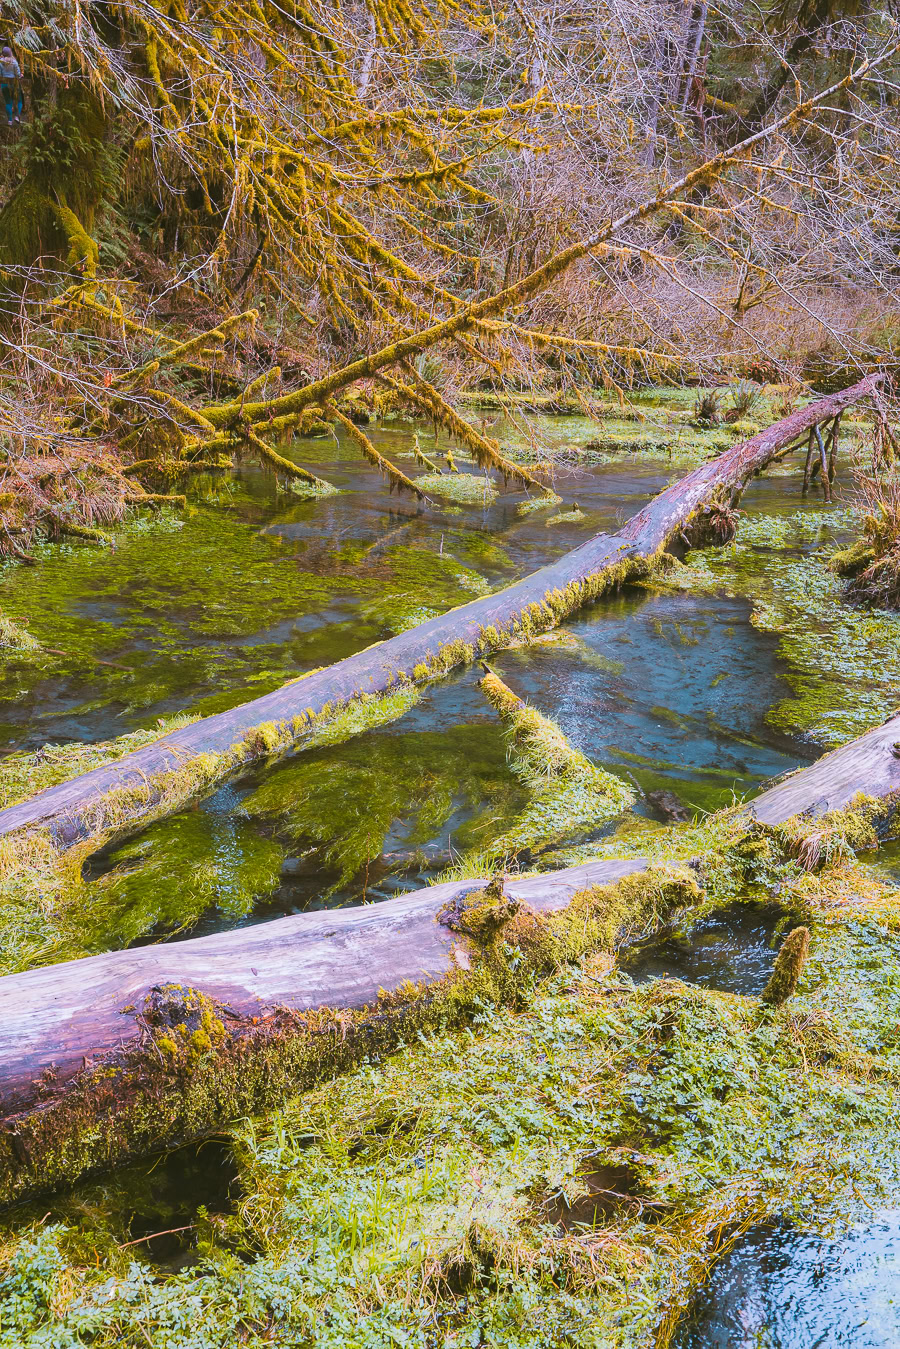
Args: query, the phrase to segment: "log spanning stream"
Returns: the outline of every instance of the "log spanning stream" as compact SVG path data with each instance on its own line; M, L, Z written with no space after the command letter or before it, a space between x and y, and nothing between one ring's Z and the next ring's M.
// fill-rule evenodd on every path
M235 503L252 526L252 561L235 556L234 579L247 574L252 617L226 589L182 617L203 639L184 660L183 635L167 611L154 646L148 626L113 622L123 596L81 595L60 628L72 654L79 615L96 638L94 652L27 686L27 670L10 675L30 719L40 699L63 735L87 739L185 702L174 675L195 685L192 700L206 715L145 747L0 811L0 835L13 839L48 828L59 849L83 848L87 893L112 912L109 929L94 926L94 955L0 977L0 1198L10 1201L193 1138L394 1044L445 991L482 976L483 938L466 920L466 906L489 876L430 883L454 853L473 847L523 810L522 788L509 771L502 732L476 687L472 656L488 655L514 688L556 719L574 743L639 790L638 810L651 816L720 808L748 793L747 828L842 810L862 790L878 802L900 794L900 717L888 720L825 757L792 716L799 672L779 651L777 636L749 623L750 604L739 591L617 593L622 583L648 576L659 551L709 543L755 475L875 387L872 379L801 411L665 486L674 474L648 452L640 475L606 464L577 478L578 518L547 527L548 511L523 514L501 498L451 507L426 536L420 510L403 504L371 531L363 503L314 502L267 522L256 500ZM567 862L565 847L596 842L589 832L555 842L536 875L506 878L503 899L541 963L540 940L590 891L613 898L659 866L632 855ZM141 814L159 812L162 779L202 755L227 755L238 742L252 750L215 779L208 799L141 829ZM359 739L315 739L337 712L358 706L360 695L398 698L397 708ZM745 504L755 520L792 516L803 508L796 475L751 485ZM635 977L655 977L683 958L684 979L693 980L690 949L635 950ZM89 855L113 824L104 802L124 785L137 789L136 804L110 843ZM768 974L767 935L754 966L736 972L733 992L755 996ZM693 1345L722 1315L712 1303L695 1306L677 1344ZM299 560L312 601L300 619L290 616L297 588L278 577ZM154 598L161 616L179 590L175 544ZM689 902L690 874L659 881L674 912ZM9 746L29 747L24 720L13 714L2 729ZM354 852L348 841L368 809L373 833ZM624 525L617 516L626 479L636 511ZM155 565L145 551L133 581L136 596ZM253 736L273 724L278 759ZM562 639L535 643L533 639L563 620ZM335 545L323 550L316 521L331 530ZM297 682L284 682L313 663L325 667ZM408 612L390 611L399 582ZM84 697L90 684L106 685L106 698ZM232 705L256 681L260 697ZM416 854L416 867L396 867L392 859ZM198 531L190 517L172 539ZM258 609L273 600L272 624ZM761 792L764 781L799 769ZM142 695L129 710L128 686Z

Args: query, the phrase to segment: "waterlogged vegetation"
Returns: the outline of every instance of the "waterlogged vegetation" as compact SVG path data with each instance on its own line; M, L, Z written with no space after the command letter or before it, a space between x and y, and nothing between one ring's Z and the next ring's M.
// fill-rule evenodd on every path
M638 984L604 957L569 965L550 980L518 979L516 1006L482 1005L465 1030L422 1034L382 1064L371 1063L232 1131L230 1157L217 1144L208 1168L179 1154L18 1215L7 1238L0 1307L4 1344L127 1344L148 1327L155 1343L222 1348L230 1343L371 1346L634 1346L665 1343L715 1260L743 1249L740 1236L787 1223L834 1242L890 1197L897 1183L897 1043L892 1028L900 1011L900 955L895 891L853 863L816 876L785 873L780 903L784 920L808 922L814 937L799 989L785 1009L772 1011L755 998L665 977ZM816 1284L803 1304L806 1321L839 1328L842 1286L836 1270L826 1300ZM676 1344L708 1343L679 1330ZM715 1277L691 1324L715 1293ZM176 1239L142 1239L181 1228Z
M0 209L0 1349L648 1349L896 1344L900 928L895 717L900 559L897 256L900 54L897 7L815 0L759 5L594 0L492 7L477 0L303 0L299 5L15 0L3 7ZM868 726L867 740L749 800Z
M218 782L212 794L133 835L60 855L40 835L0 880L4 969L207 933L326 905L379 901L437 879L632 855L679 868L675 902L637 900L643 881L621 892L622 922L578 909L549 962L509 927L482 935L494 972L476 994L435 1004L388 1059L371 1058L261 1116L230 1124L216 1141L143 1162L7 1214L0 1277L0 1345L297 1346L348 1349L692 1346L734 1319L733 1269L774 1232L806 1233L796 1250L834 1250L872 1228L871 1209L896 1202L897 1020L900 1009L900 909L891 866L862 866L884 822L865 802L809 842L809 826L756 836L730 806L769 778L881 721L893 706L899 630L892 614L850 608L828 560L858 524L847 508L800 500L797 470L763 479L746 493L735 543L702 552L570 619L563 628L422 688L402 688L314 723L297 749ZM303 453L341 489L328 498L289 499L258 473L201 482L187 511L120 528L114 553L79 543L46 548L39 569L6 568L0 604L38 644L3 663L2 805L129 751L187 719L232 705L502 585L627 517L673 476L734 440L733 427L696 428L693 390L637 397L614 452L587 447L619 422L516 410L505 434L520 456L556 454L558 501L508 494L459 455L427 512L389 495L375 475L341 479L345 442L321 438ZM366 431L395 460L444 462L442 441L399 421ZM779 1008L760 999L787 933L810 930L796 992ZM759 1332L789 1335L781 1304L769 1293ZM840 1325L839 1285L832 1303L803 1313L816 1328Z
M760 630L775 634L793 694L767 711L768 723L783 730L801 730L818 743L829 747L850 739L877 723L894 706L900 673L900 616L894 611L847 604L844 584L828 565L832 557L859 529L859 516L852 508L820 512L808 509L770 515L746 515L740 522L735 543L719 550L692 553L687 566L676 567L665 580L668 585L698 593L727 593L749 599L753 606L751 622Z
M584 766L571 778L544 781L511 756L498 718L468 673L432 687L422 702L414 692L353 708L315 729L295 758L220 790L206 801L76 864L45 849L16 860L1 888L10 936L4 946L5 969L168 936L190 935L319 905L380 898L454 868L553 863L611 829L638 789L637 810L658 815L657 799L691 812L717 809L810 756L802 737L820 732L808 718L830 696L841 708L833 738L845 738L881 716L896 648L872 666L870 634L882 632L881 620L842 606L838 583L809 545L828 537L826 519L849 524L838 512L826 516L814 500L797 512L796 478L773 478L750 490L737 546L697 553L666 577L666 592L625 591L531 646L501 655L496 666L514 692L550 715ZM191 514L127 526L113 553L81 544L48 549L39 569L8 568L4 582L11 610L25 617L44 650L5 666L7 731L12 745L41 741L41 749L4 760L5 803L126 751L166 731L155 714L188 708L190 716L221 709L502 584L602 528L611 529L666 481L658 460L628 453L629 469L587 468L558 484L580 507L556 512L542 498L480 499L446 518L398 503L375 479L339 481L347 442L331 437L311 441L303 453L344 488L336 497L286 507L269 479L251 474L199 487ZM740 590L744 572L762 588L772 559L806 569L796 651L760 617L759 591ZM854 680L852 700L842 699L830 629L810 656L810 610L824 590L847 633L847 654L886 675ZM442 451L444 440L397 421L368 432L396 460ZM528 433L550 447L583 444L600 421L531 415ZM693 415L682 390L635 396L640 416ZM79 745L124 724L149 725L106 746ZM77 739L57 749L43 747L53 728Z

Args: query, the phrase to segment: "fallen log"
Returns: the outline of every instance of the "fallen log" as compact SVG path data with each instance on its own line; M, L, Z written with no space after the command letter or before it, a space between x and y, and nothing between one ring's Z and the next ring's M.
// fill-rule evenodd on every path
M900 788L900 710L882 724L843 746L828 753L804 769L778 780L751 803L749 808L757 821L766 825L777 825L791 817L806 813L816 817L845 808L861 792L876 800L889 801Z
M525 968L548 968L598 947L611 950L665 922L672 912L701 898L694 867L652 867L641 857L592 861L567 870L491 883L485 878L446 882L372 905L327 912L310 912L202 938L105 954L0 978L0 1204L152 1151L196 1138L353 1064L362 1056L386 1052L424 1028L444 1024L488 1000L514 999ZM828 826L864 788L869 803L856 802L857 811L886 821L900 800L900 716L775 785L729 819L731 845L762 826L788 855L802 855L795 846L823 836Z
M0 836L46 825L61 849L113 827L119 832L152 813L178 808L196 781L197 791L226 776L241 764L301 742L311 723L357 698L383 693L403 682L420 683L528 635L555 625L583 604L632 579L647 574L669 547L696 546L727 537L728 513L749 481L806 431L830 420L877 389L883 377L876 372L849 388L812 403L730 449L664 490L614 535L599 534L551 564L500 591L472 601L269 694L184 727L114 762L52 787L19 804L0 811Z

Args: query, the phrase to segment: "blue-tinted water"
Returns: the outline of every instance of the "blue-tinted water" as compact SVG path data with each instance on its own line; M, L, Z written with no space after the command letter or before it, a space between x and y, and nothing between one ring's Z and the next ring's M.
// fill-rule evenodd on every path
M877 1215L872 1221L829 1239L782 1227L752 1229L715 1267L707 1284L698 1291L688 1314L672 1340L673 1349L843 1349L896 1349L900 1342L900 1209L889 1209Z

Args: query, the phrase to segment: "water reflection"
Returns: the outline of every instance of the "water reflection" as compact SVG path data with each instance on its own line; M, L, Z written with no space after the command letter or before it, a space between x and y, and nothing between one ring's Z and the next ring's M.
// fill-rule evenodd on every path
M240 1197L239 1171L232 1148L227 1138L213 1137L159 1155L147 1157L97 1179L85 1181L70 1190L9 1210L8 1222L15 1231L30 1221L60 1222L76 1229L105 1231L136 1259L172 1273L198 1262L200 1245L215 1229L221 1241L225 1234L222 1220L234 1213Z
M474 597L466 570L487 589L536 569L600 530L614 529L666 483L658 464L640 460L627 470L592 467L559 484L567 499L576 491L584 516L548 530L545 522L553 508L522 514L523 493L502 490L491 504L454 505L437 500L428 506L392 494L382 478L339 438L295 442L289 452L340 488L338 495L307 501L278 490L273 477L248 465L212 484L195 483L188 511L166 521L137 521L118 537L115 551L77 545L47 547L38 568L0 567L0 604L51 651L37 660L6 660L0 669L0 752L38 747L42 743L102 740L186 708L209 714L272 689L304 671L342 658L398 630L423 604L438 612ZM414 428L400 423L370 430L372 440L393 459L409 453ZM592 425L582 418L584 439Z
M835 1349L838 1345L859 1349L896 1349L900 1342L900 1208L883 1211L875 1220L830 1240L781 1227L752 1229L716 1266L708 1283L698 1291L688 1315L674 1335L672 1349Z
M759 996L768 980L784 933L777 933L783 912L775 905L736 904L693 925L686 937L664 934L635 945L620 958L620 966L637 983L668 976L721 991L748 996Z
M592 758L626 773L646 792L666 790L674 793L689 810L716 810L758 786L765 779L795 767L810 755L802 744L767 725L766 712L791 692L773 635L761 632L749 623L750 606L742 599L684 594L648 594L638 591L615 597L566 626L579 644L573 649L549 646L502 654L495 663L512 686L560 724L572 741Z

